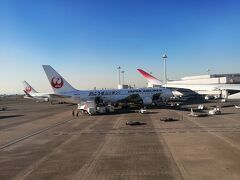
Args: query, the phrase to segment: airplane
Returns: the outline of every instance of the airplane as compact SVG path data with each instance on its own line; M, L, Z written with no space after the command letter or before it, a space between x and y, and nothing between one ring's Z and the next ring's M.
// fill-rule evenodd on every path
M71 103L71 101L66 100L68 99L61 98L52 92L48 92L42 93L37 92L30 84L25 81L23 81L24 90L23 90L25 94L24 98L29 99L34 99L38 101L36 102L49 102L50 100L51 104L54 104L54 102L59 104L66 103Z
M152 84L158 85L163 87L172 88L181 88L179 89L181 92L181 89L188 89L193 91L199 94L203 95L207 95L206 92L209 91L218 91L216 90L223 91L227 91L227 95L224 100L240 100L240 84L174 84L168 83L164 84L161 80L158 79L141 69L137 69L144 77L145 78Z
M24 90L23 90L25 94L24 98L29 99L33 99L38 101L36 102L46 102L51 101L54 99L50 97L50 94L55 94L53 93L40 93L38 92L31 86L25 81L23 81Z
M171 87L167 87L170 88L172 90L174 97L172 97L172 99L173 101L175 97L177 101L182 100L184 101L191 97L196 97L200 94L198 94L194 91L191 90L187 88ZM137 69L150 83L157 87L164 87L164 83L160 80L148 73L141 69Z
M83 102L93 101L97 104L101 103L102 104L112 104L116 105L120 102L141 102L142 105L150 105L157 102L167 102L173 95L171 90L167 88L156 88L148 89L150 88L128 89L122 89L100 90L78 90L73 87L57 72L49 65L43 65L43 68L49 81L52 88L56 96L60 98L65 98L73 103L80 104Z

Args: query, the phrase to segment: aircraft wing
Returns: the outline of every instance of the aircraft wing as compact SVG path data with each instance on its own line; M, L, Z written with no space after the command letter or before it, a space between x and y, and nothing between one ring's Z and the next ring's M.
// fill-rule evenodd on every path
M150 74L141 69L137 69L144 77L146 79L152 84L157 85L163 85L162 81L156 78Z
M233 85L231 86L220 86L219 89L222 90L233 90L240 91L240 85L235 85L237 86ZM229 85L230 85L230 84L229 83Z
M225 90L232 91L230 90L235 91L240 91L240 84L220 84L215 86L214 87L213 85L212 90Z
M71 98L73 96L62 95L54 94L50 94L48 95L52 98Z

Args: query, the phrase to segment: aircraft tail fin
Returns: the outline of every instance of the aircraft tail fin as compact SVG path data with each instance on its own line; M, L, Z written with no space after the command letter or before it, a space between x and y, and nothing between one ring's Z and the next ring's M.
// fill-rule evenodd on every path
M25 81L23 81L24 90L23 91L28 95L33 95L31 94L37 93L37 91Z
M152 84L157 85L163 85L163 82L160 80L156 78L150 74L141 69L137 69L144 77L146 79Z
M64 78L49 65L43 65L43 68L46 74L49 81L54 92L54 93L59 94L76 90L76 89L71 86Z

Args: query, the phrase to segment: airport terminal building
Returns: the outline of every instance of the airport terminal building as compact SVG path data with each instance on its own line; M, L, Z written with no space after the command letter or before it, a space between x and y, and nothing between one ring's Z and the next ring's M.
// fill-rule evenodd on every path
M205 75L193 76L189 76L181 78L181 80L173 81L168 81L168 84L240 84L240 74L238 73L236 74L215 74Z
M200 94L205 95L212 95L216 97L221 97L225 99L228 99L229 95L230 95L237 92L232 91L213 89L206 90L206 87L203 85L230 84L240 84L240 73L235 73L237 74L211 74L207 75L191 76L184 77L179 80L169 80L165 86L166 87L173 87L180 88L191 89ZM150 83L149 83L148 82L148 87L156 87Z

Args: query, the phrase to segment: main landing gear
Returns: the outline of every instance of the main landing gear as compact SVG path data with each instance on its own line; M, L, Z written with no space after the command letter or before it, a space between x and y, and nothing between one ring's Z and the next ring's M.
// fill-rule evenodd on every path
M79 109L75 109L77 110L72 110L72 116L76 116L74 115L79 116Z

